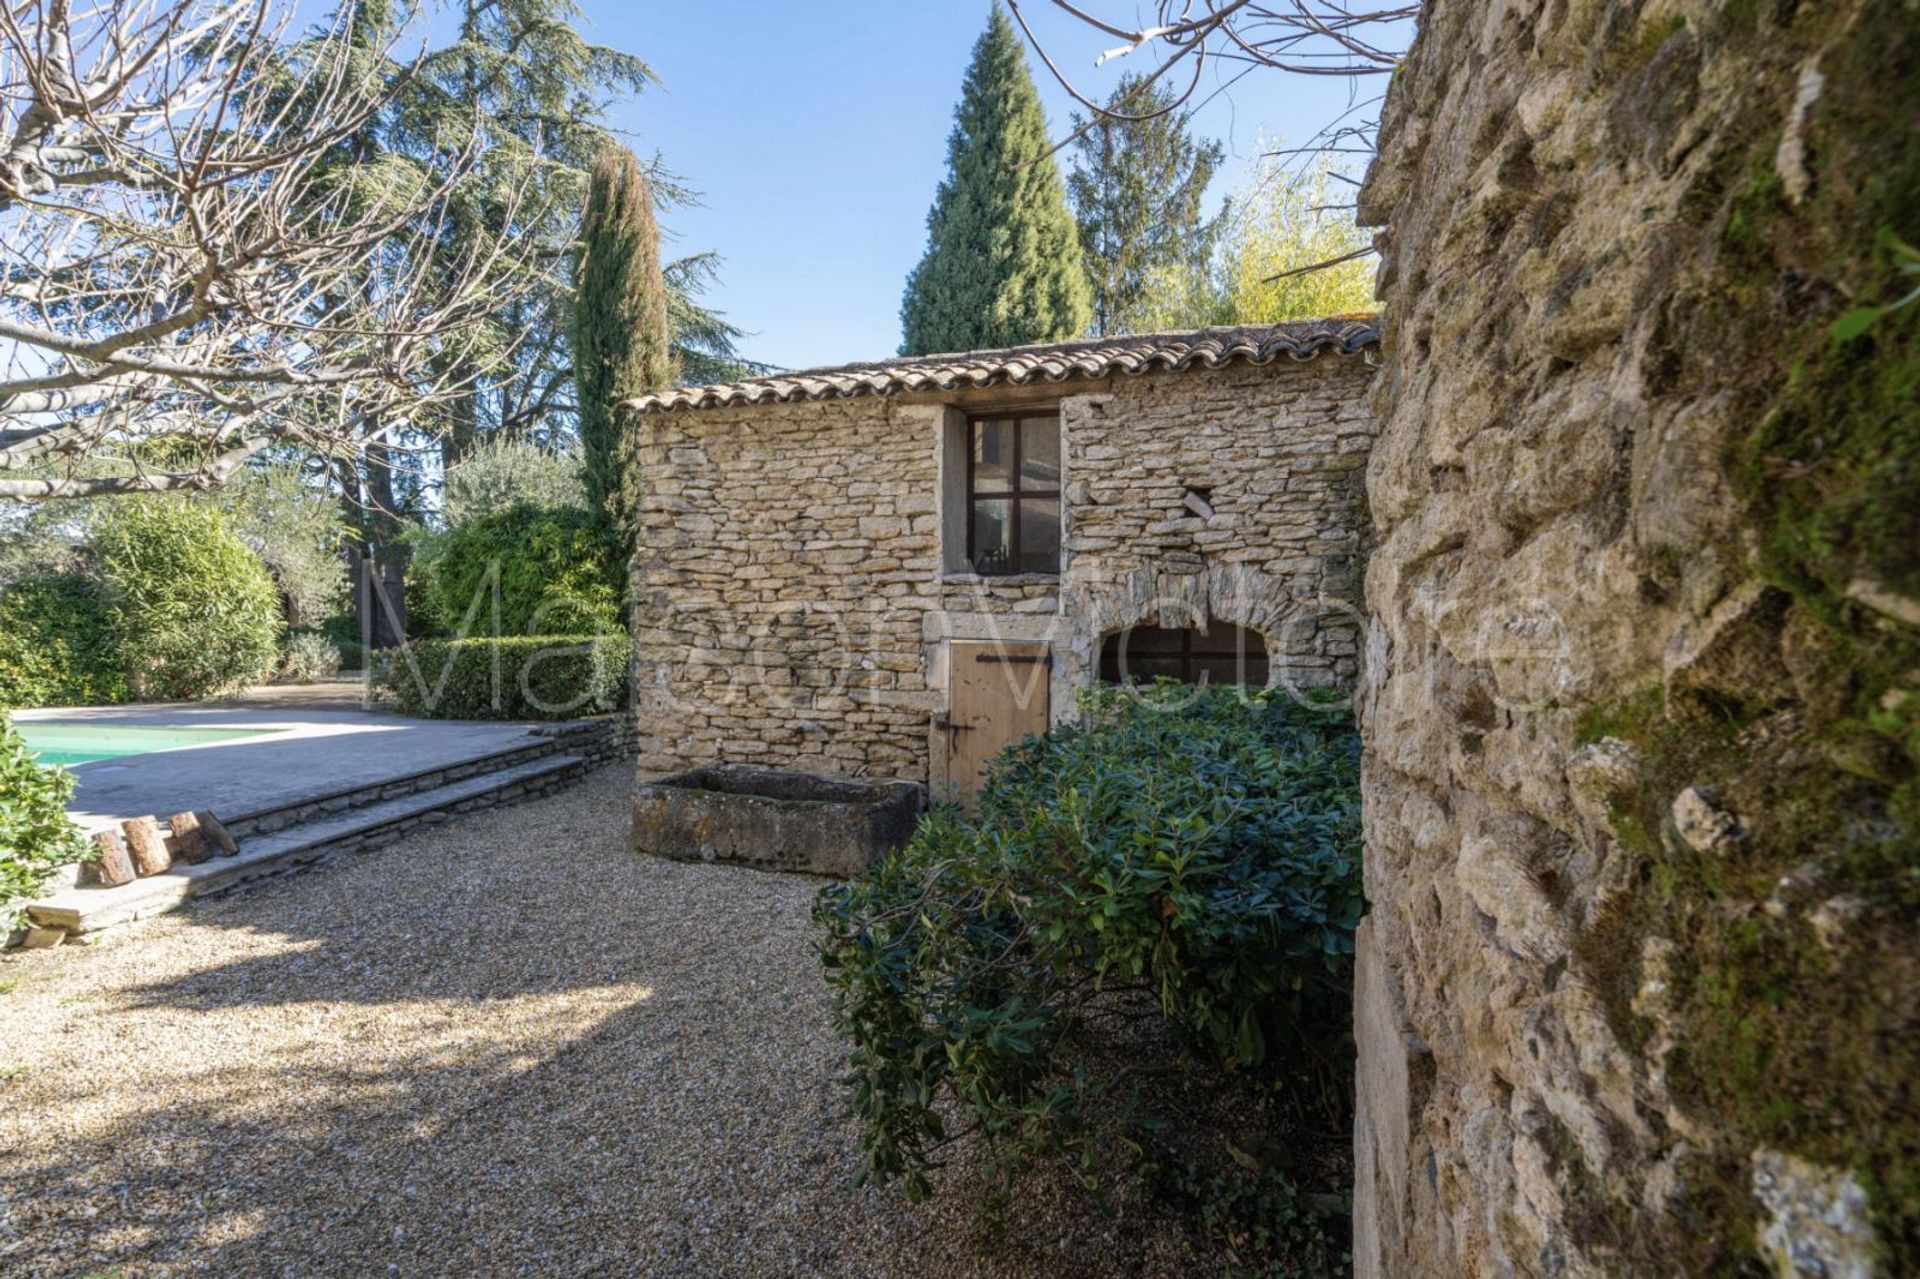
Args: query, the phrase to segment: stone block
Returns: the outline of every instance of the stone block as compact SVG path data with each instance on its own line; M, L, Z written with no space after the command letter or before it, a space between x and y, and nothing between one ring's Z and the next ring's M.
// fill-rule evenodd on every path
M630 845L636 851L683 861L717 862L846 878L860 873L911 837L924 803L924 788L911 782L858 780L735 765L704 768L639 785L633 794Z

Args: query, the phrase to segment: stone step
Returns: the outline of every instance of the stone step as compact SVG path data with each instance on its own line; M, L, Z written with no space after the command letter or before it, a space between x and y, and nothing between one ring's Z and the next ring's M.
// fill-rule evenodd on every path
M228 817L215 811L236 839L269 834L329 815L380 803L519 766L557 754L561 748L553 739L541 737L511 748L372 783L353 786L334 792L307 797L291 803Z
M191 899L223 892L249 881L287 872L331 856L384 843L418 826L444 820L447 816L559 788L577 778L589 762L574 754L548 756L376 803L323 814L277 832L247 837L237 854L174 869L115 887L88 886L69 889L26 907L30 920L37 925L86 934L163 913Z

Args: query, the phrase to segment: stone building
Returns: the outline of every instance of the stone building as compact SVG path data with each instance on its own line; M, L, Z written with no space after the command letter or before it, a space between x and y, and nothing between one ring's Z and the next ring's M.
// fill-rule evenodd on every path
M1357 673L1366 513L1361 478L1376 427L1365 400L1378 338L1371 322L1344 320L1103 339L875 362L662 393L631 402L645 493L634 573L641 768L668 771L722 761L924 781L943 794L965 793L998 749L1075 712L1076 689L1123 676L1305 685L1350 681Z

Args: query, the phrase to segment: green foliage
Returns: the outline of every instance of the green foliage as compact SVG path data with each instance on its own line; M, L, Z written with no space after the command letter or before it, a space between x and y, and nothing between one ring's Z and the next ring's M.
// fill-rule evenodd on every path
M111 639L108 602L98 581L82 573L49 573L18 582L0 592L0 706L16 708L108 704L126 700L129 695L120 652Z
M348 574L340 547L348 532L335 496L300 465L283 460L250 466L222 486L195 499L220 508L231 531L257 553L272 574L292 625L311 625L340 606L348 594Z
M39 768L6 712L0 710L0 934L19 924L24 904L36 896L49 875L60 866L84 860L90 852L86 839L66 815L65 806L75 787L73 776L61 768Z
M1849 341L1864 334L1882 317L1920 301L1920 285L1890 303L1853 308L1841 316L1833 325L1832 334L1836 341ZM1895 270L1904 276L1920 276L1920 250L1902 240L1888 228L1883 228L1881 237L1893 260Z
M1267 1082L1325 1129L1344 1107L1352 934L1361 913L1358 742L1345 716L1234 690L1161 686L1143 695L1111 688L1088 697L1089 728L1064 727L1006 752L990 770L975 822L946 809L930 813L907 848L850 884L826 889L815 910L839 1028L852 1042L852 1091L870 1178L904 1177L910 1195L924 1195L947 1140L975 1134L1004 1182L1043 1159L1071 1159L1091 1186L1110 1155L1135 1156L1157 1123L1150 1104L1132 1092L1136 1053L1099 1050L1114 1021L1146 1026L1229 1077Z
M1022 46L1004 12L995 4L988 28L975 45L948 144L948 173L939 186L928 220L929 240L926 253L909 278L902 306L903 354L969 350L1057 340L1083 335L1092 320L1091 295L1040 100L1027 67Z
M377 654L373 681L376 691L405 714L442 719L561 720L618 709L627 700L632 646L623 633L581 636L538 636L414 641L405 648Z
M128 689L141 699L187 700L258 682L272 670L279 653L280 606L273 579L258 556L230 532L220 511L200 504L143 499L125 501L108 512L96 529L92 550L108 596L108 631L123 658Z
M256 459L223 484L206 492L175 492L154 500L208 505L221 511L229 529L260 556L272 573L292 625L312 625L344 602L349 579L340 546L349 533L336 496L298 460L277 454ZM117 495L20 505L5 514L0 530L0 582L56 571L87 571L89 545L98 522L126 499ZM93 455L78 468L87 477L130 476L138 469L126 460ZM142 440L154 466L189 465L160 447L165 440Z
M668 384L672 375L667 291L659 260L659 237L649 185L638 162L626 147L608 147L595 162L590 181L576 270L576 291L571 335L587 508L606 517L620 545L628 545L634 532L638 497L630 471L631 450L619 402Z
M1346 1274L1347 1247L1351 1234L1351 1208L1337 1196L1304 1194L1294 1180L1273 1168L1252 1172L1238 1167L1201 1173L1183 1165L1151 1163L1145 1171L1146 1179L1160 1194L1188 1206L1204 1245L1228 1262L1230 1274L1268 1279L1311 1279Z
M451 527L499 513L517 503L545 509L586 506L581 457L572 452L556 452L528 440L485 438L447 471L441 512Z
M339 672L342 664L340 649L332 639L318 632L301 632L291 636L281 666L281 674L286 680L296 683L308 683L327 678Z
M429 585L430 607L441 623L461 635L583 634L619 630L618 612L624 578L620 554L605 525L594 513L576 508L540 509L519 503L499 513L462 524L423 542L415 565Z
M1233 198L1211 261L1165 262L1152 269L1136 322L1141 329L1178 329L1224 324L1261 324L1371 311L1375 263L1361 256L1300 274L1282 274L1366 249L1369 241L1348 212L1324 208L1348 198L1333 189L1327 171L1304 176L1270 161L1258 168L1248 186Z
M1108 114L1073 118L1077 162L1066 179L1093 296L1093 331L1102 335L1135 331L1151 286L1169 271L1193 273L1206 271L1227 209L1207 220L1201 216L1205 192L1225 153L1218 142L1197 143L1188 133L1188 115L1176 110L1172 91L1132 73L1121 78L1107 105Z

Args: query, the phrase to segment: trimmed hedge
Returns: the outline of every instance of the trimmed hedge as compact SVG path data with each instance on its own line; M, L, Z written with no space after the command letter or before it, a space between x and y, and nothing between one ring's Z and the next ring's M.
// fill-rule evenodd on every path
M39 575L13 584L0 593L0 706L17 708L111 704L129 699L121 654L109 631L110 611L104 590L98 581L76 572Z
M1007 751L991 767L974 820L937 808L902 851L851 883L824 889L815 911L838 1030L851 1042L851 1104L862 1125L867 1178L902 1180L911 1197L927 1194L953 1140L974 1137L1003 1189L1025 1172L1066 1162L1090 1189L1117 1173L1198 1190L1228 1215L1295 1195L1285 1178L1248 1182L1232 1163L1207 1165L1172 1145L1195 1145L1199 1109L1164 1110L1138 1074L1157 1053L1176 1072L1252 1098L1229 1109L1249 1128L1255 1106L1289 1117L1295 1132L1339 1133L1351 1080L1350 973L1354 931L1362 912L1358 739L1345 712L1298 705L1281 695L1163 685L1148 690L1102 689L1085 696L1088 727L1061 727ZM1329 1256L1328 1234L1306 1218L1262 1247L1278 1272Z
M39 767L5 711L0 711L0 935L21 923L23 905L37 896L48 876L60 866L85 860L93 851L77 826L67 816L65 806L75 787L74 777L64 769Z
M403 713L429 718L563 720L617 709L627 701L632 644L627 636L616 633L596 636L544 636L413 641L405 648L375 654L374 687L383 700L392 701Z

